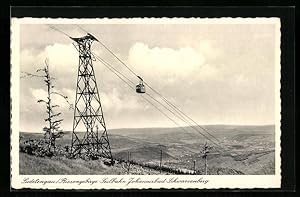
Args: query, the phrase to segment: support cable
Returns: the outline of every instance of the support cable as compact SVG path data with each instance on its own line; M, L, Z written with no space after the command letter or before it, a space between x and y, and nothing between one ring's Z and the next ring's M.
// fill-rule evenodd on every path
M164 101L166 103L174 109L178 114L182 114L180 119L184 121L188 120L182 117L186 117L193 122L200 128L211 136L216 140L220 142L216 137L211 134L205 129L199 125L192 119L180 110L173 104L170 102L153 88L148 84L144 82L146 86L150 88L150 89L161 97ZM108 63L106 62L101 58L97 56L93 53L94 56L98 57L97 59L105 65L109 70L115 74L124 82L132 88L136 89L133 87L126 81L116 73L117 72L120 74L115 68L111 66L109 67ZM112 55L123 65L134 75L138 78L139 78L137 74L131 69L120 59L108 48L105 44L98 40L99 43ZM178 126L184 130L187 131L176 122L172 119L159 108L150 101L143 96L141 97L144 99L156 108L169 119ZM218 144L206 136L198 130L196 129L192 126L193 130L194 129L200 134L217 146L223 148ZM55 27L51 25L47 25L51 28L61 33L70 38L71 38L69 35ZM86 31L78 25L75 26L79 27L83 32L89 33ZM123 78L124 77L128 80L133 84L135 84L134 83L122 74ZM146 95L150 96L153 100L155 98L148 94ZM155 99L155 100L163 106L165 106L159 102ZM116 72L114 72L115 69Z
M163 96L153 88L147 83L144 80L144 84L148 87L154 92L161 97L164 101L166 103L172 108L180 114L181 118L179 119L185 119L184 123L185 121L186 123L187 119L188 119L198 126L200 128L209 135L213 138L218 142L220 143L221 141L215 137L215 136L208 132L208 130L203 127L202 127L191 118L188 116L177 107L169 101ZM106 46L105 44L100 41L98 42L110 53L122 64L133 74L137 77L139 76L131 69L120 59L107 47ZM146 93L146 94L150 95L147 93ZM174 114L173 111L172 113Z
M121 75L116 72L113 68L108 65L106 65L106 63L100 59L97 58L97 56L95 57L104 65L119 78L131 88L134 90L135 90L135 87L133 86L121 77ZM142 97L143 99L147 101L147 102L153 106L165 116L180 128L183 129L183 130L189 132L181 126L175 121L171 118L158 107L154 104L148 99L143 96Z
M170 110L170 109L160 102L158 100L148 93L145 94L148 96L157 103L167 110L175 116L187 124L191 126L189 122L188 122L181 116L179 115L181 114L177 114ZM135 86L134 82L121 73L117 70L111 65L103 59L94 53L93 54L96 58L102 62L103 62L109 66L116 72L126 79L134 86Z
M183 121L186 123L188 123L185 121L191 121L198 127L208 134L210 136L215 139L218 143L221 143L221 141L209 132L208 131L207 129L201 126L195 121L190 117L169 101L166 98L144 81L144 84L148 87L159 96L161 97L164 102L176 111L177 111L179 115L181 120L184 119ZM137 74L128 66L119 58L114 53L114 52L109 49L104 43L99 40L97 41L112 55L124 66L134 75L139 78ZM75 25L79 28L86 33L88 33L87 31L80 26L79 25ZM154 99L154 98L147 93L145 94L147 94ZM166 110L170 111L169 109ZM174 114L173 112L170 113ZM155 100L157 101L156 98ZM164 108L166 108L165 106Z
M70 38L71 38L68 34L59 29L54 26L50 25L47 26L54 30L59 32Z
M98 56L94 53L92 53L96 58L97 59L104 65L112 72L115 74L124 82L131 88L134 90L135 90L135 87L131 85L132 84L134 85L134 83L129 79L121 73L118 71L112 66L104 60ZM188 131L181 126L176 121L171 118L156 105L154 104L149 100L143 96L141 97L146 100L148 102L159 111L176 125L180 128L187 132L188 134ZM222 147L211 139L195 128L189 124L187 125L189 125L196 131L204 137L210 141L215 145L221 148L224 148ZM149 94L146 94L151 98L157 102L161 105L165 107L166 109L172 113L178 118L178 116L173 112L167 108L153 97ZM131 82L131 84L129 84L126 80L125 80L120 76L122 76L130 82Z
M222 142L221 141L211 134L203 127L202 127L198 124L192 119L180 110L173 104L155 90L148 84L145 82L144 82L149 88L160 96L169 106L174 106L171 108L176 109L176 110L178 114L182 114L181 117L184 116L191 120L200 128L208 134L214 138L218 143L214 142L214 141L205 135L200 131L193 126L190 122L187 122L183 119L185 118L178 118L180 119L189 125L197 132L201 135L220 148L229 150L227 147L223 146L223 147L219 144L217 144ZM100 43L105 46L106 49L116 57L119 61L131 71L134 75L138 77L138 75L134 72L122 61L115 55L113 53L113 52L108 49L104 44L99 41L99 43ZM146 93L146 94L161 105L177 117L179 116L177 115L175 115L176 114L168 109L156 99L152 96L150 94ZM123 76L133 84L135 84L133 82L118 71L112 66L110 65L115 71L119 73ZM161 113L165 114L163 111L156 106L153 105L153 103L150 104L154 106L154 107L158 109ZM175 122L168 117L168 118L178 126L181 127L177 122ZM93 53L93 54L99 61L100 57ZM105 62L106 61L101 58L101 62ZM132 87L130 87L134 89L136 88ZM147 101L149 102L148 98ZM145 99L143 96L142 97Z
M97 41L112 55L128 69L131 73L137 77L139 76L131 69L119 58L102 42L99 40ZM166 100L166 99L151 87L145 82L144 81L145 85L146 85L156 93L164 99L162 100ZM86 33L88 33L87 31L80 26L79 25L75 25L79 28ZM184 116L183 117L180 113L181 118L184 119L185 119ZM100 57L93 53L93 55L97 56L99 59ZM158 101L156 99L151 96L154 100L156 100L157 103ZM134 84L133 82L126 77L127 79L128 80L132 82ZM102 58L100 59L103 61L105 61ZM147 92L146 94L150 96ZM166 102L167 104L170 102ZM168 109L167 109L167 110L171 111ZM172 112L171 112L171 113L175 114ZM186 122L185 120L184 122Z
M220 143L220 140L218 139L213 135L208 132L205 128L201 126L190 117L187 115L181 110L169 101L162 95L154 89L148 84L145 82L144 82L147 87L148 87L154 92L158 95L171 107L180 114L181 114L185 117L191 121L197 126L203 130L209 135L213 138Z

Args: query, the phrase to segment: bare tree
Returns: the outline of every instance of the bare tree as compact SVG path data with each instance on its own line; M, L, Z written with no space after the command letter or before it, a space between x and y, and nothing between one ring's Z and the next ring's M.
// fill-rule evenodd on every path
M68 97L54 90L54 87L53 82L54 78L50 76L49 67L49 65L47 59L45 61L45 67L36 71L38 73L42 73L42 75L31 74L31 73L26 72L22 72L23 74L22 78L27 77L39 77L44 79L45 84L47 88L47 98L45 99L41 99L36 102L41 103L45 103L46 107L47 118L43 120L49 124L43 128L44 134L45 139L47 144L48 153L53 154L55 153L55 149L56 145L55 146L56 139L61 138L64 134L60 127L60 123L64 120L58 117L62 114L59 112L55 112L54 109L60 106L56 104L53 104L52 99L52 95L54 94L63 97L69 105L71 110L73 108L72 106L67 99L68 99Z

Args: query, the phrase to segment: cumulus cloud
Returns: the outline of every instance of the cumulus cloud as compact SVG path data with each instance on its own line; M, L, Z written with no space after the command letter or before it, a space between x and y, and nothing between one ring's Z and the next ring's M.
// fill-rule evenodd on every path
M141 107L140 102L141 101L138 101L137 97L131 96L130 95L126 96L124 95L122 96L117 88L113 88L110 92L104 93L102 95L101 100L105 109L109 111L114 113L118 113L124 110L133 110Z
M56 44L48 46L45 49L45 56L48 57L51 62L53 70L57 72L74 72L77 70L78 58L78 52L73 48L75 47L71 44L67 45L61 44L57 44L56 42Z
M30 91L31 89L31 93L36 101L37 100L48 98L47 97L47 92L45 90L41 89L32 89L31 87Z
M128 58L131 65L141 72L151 74L156 76L159 75L163 77L178 78L186 77L191 74L205 63L205 57L194 49L190 47L184 47L176 49L170 48L166 48L156 47L150 48L147 44L139 42L133 45L130 49Z
M46 46L43 50L37 50L29 48L30 49L25 49L21 50L21 71L31 72L35 72L37 69L42 68L45 64L45 60L48 59L49 63L50 72L55 75L60 75L64 73L72 73L76 72L77 68L78 60L78 56L77 52L72 44L67 45L55 43L56 44Z

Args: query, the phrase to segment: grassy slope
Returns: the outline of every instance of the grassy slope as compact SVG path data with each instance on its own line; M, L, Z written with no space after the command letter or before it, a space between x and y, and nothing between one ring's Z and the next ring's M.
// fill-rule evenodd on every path
M114 175L123 174L127 174L127 169L126 164L122 163L117 163L113 166L109 167L103 164L102 160L86 161L79 159L73 160L62 157L44 158L37 157L29 155L24 153L20 153L20 164L19 168L20 170L20 174L29 175L50 175L48 174L55 175L99 175L103 174L104 175L108 175L112 174ZM138 166L130 165L130 174L159 174L159 171L154 170Z
M20 153L20 174L75 174L98 174L101 172L105 172L107 168L108 167L104 166L102 162L98 161L86 161L79 159L76 160L76 161L61 157L55 157L51 159L47 158L41 158L22 153Z

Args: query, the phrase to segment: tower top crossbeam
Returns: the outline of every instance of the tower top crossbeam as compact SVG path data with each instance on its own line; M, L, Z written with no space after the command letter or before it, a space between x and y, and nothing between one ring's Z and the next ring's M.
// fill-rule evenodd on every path
M71 39L78 43L79 44L83 44L88 40L96 41L99 42L99 41L96 37L89 33L86 34L88 35L81 37L77 38L71 37L69 38Z

